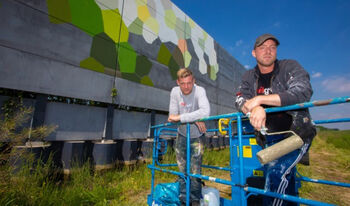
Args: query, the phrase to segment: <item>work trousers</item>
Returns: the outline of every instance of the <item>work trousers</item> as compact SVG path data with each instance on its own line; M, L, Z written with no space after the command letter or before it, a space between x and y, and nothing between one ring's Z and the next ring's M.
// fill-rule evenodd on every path
M202 157L204 150L203 144L203 140L204 136L196 138L190 138L190 165L191 173L196 174L201 174ZM186 170L187 142L186 137L178 134L175 147L177 163L179 168L180 172L186 174ZM201 179L191 177L190 180L191 185L190 188L191 193L190 194L190 201L199 201L201 197ZM186 202L186 180L183 178L179 178L180 193L179 198L181 202Z
M280 158L269 163L264 166L266 173L265 190L282 194L292 195L294 196L298 195L297 193L295 181L296 165L301 159L308 150L310 145L305 143L301 148L283 156ZM276 206L297 205L296 203L290 202L277 198L265 196L264 199L264 205L269 206L271 205Z

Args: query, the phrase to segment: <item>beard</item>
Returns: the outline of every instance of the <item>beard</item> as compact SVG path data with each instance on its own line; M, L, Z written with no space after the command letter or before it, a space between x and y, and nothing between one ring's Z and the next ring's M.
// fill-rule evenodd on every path
M257 59L258 64L265 67L268 67L273 65L276 59L276 56L275 58L271 58L267 60L263 59L264 58L260 59Z

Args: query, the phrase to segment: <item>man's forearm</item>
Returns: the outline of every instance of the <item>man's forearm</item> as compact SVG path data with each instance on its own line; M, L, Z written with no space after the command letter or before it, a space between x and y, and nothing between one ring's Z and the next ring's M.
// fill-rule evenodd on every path
M242 112L246 114L247 113L252 111L255 107L263 105L276 106L281 106L281 102L280 97L278 94L273 94L269 95L263 95L255 96L254 98L247 100L244 104L242 108Z
M279 95L277 94L272 94L268 95L261 95L256 97L258 102L259 102L259 105L263 105L276 106L281 106L281 100Z

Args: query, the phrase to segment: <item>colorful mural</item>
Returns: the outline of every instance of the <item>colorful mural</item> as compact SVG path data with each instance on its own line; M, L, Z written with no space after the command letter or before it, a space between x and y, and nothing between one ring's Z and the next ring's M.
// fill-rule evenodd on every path
M193 70L199 70L201 74L206 75L215 82L219 68L216 51L214 47L214 40L190 18L168 0L56 0L47 0L47 4L50 22L56 24L61 24L68 23L73 25L91 36L93 39L89 56L81 60L80 66L94 71L116 76L146 85L154 86L154 82L149 75L154 61L155 61L167 67L172 78L176 80L176 73L180 67L188 67ZM139 52L135 48L135 42L130 40L131 35L142 37L143 41L138 41L137 44L144 44L153 45L155 57L151 57ZM196 66L192 66L192 61L196 61Z

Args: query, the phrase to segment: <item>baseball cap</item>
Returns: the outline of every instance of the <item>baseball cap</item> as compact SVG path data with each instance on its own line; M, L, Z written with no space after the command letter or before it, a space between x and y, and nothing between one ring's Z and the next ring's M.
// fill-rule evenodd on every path
M254 49L264 43L266 40L271 39L275 41L277 46L279 45L279 42L277 38L271 34L264 34L260 36L256 39L256 41L254 45Z

